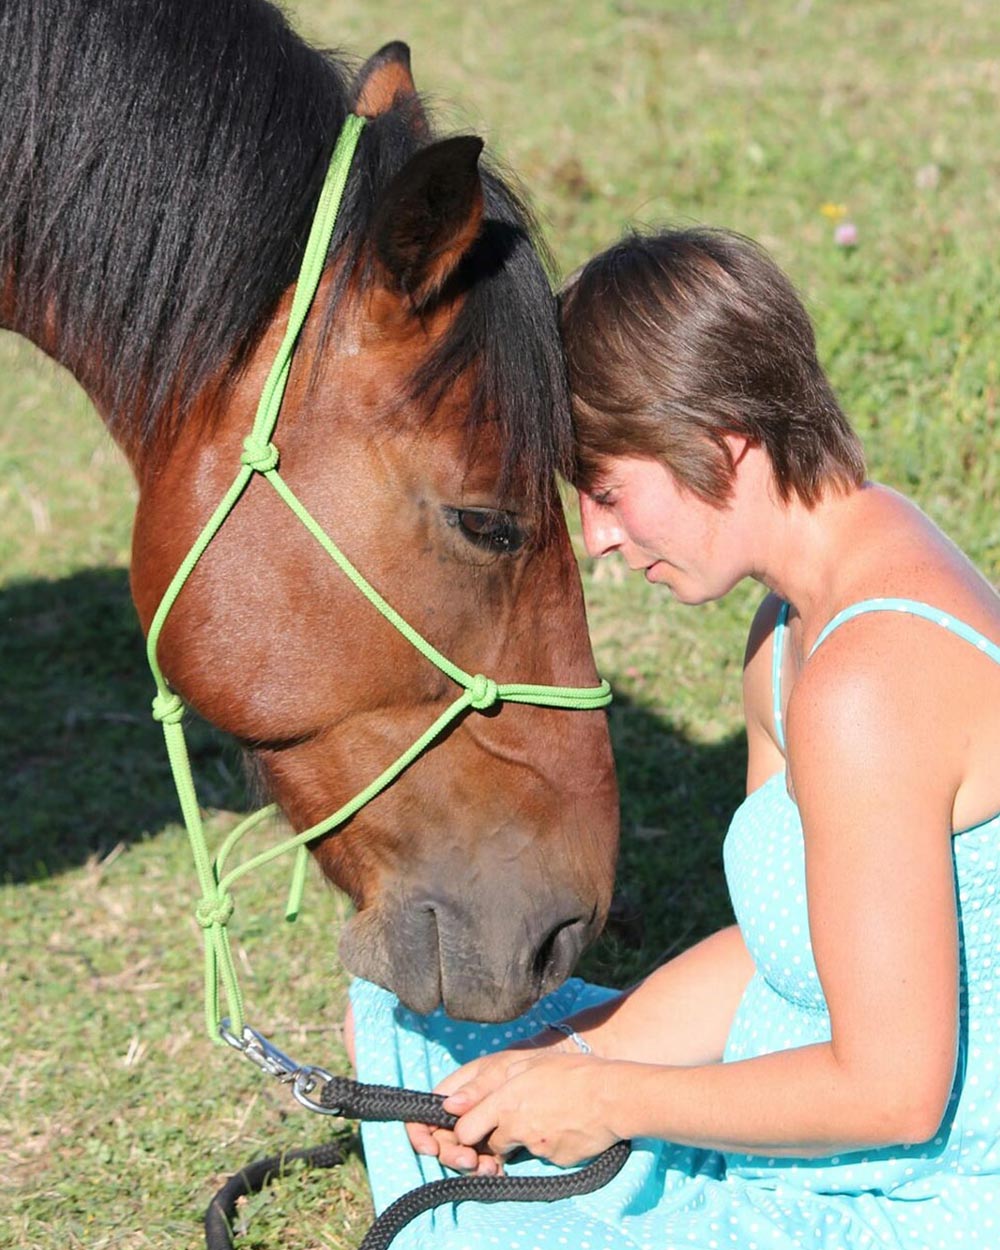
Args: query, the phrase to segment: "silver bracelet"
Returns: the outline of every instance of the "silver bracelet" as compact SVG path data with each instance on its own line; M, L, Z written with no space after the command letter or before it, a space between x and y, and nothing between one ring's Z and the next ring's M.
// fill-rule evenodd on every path
M592 1048L586 1040L568 1024L562 1022L558 1022L549 1025L548 1027L565 1035L577 1048L583 1054L592 1054Z

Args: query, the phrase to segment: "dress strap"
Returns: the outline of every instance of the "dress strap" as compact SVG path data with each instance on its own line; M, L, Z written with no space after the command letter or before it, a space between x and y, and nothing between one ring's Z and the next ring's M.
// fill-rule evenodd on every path
M785 738L783 724L781 678L784 643L790 604L785 600L780 606L773 631L772 652L772 677L773 719L779 748L784 754L785 748Z
M820 633L810 652L811 656L831 633L841 625L860 615L873 612L893 611L917 616L932 622L962 638L1000 664L1000 647L972 627L942 610L919 601L885 597L861 601L846 608L833 617ZM776 626L776 655L778 638Z

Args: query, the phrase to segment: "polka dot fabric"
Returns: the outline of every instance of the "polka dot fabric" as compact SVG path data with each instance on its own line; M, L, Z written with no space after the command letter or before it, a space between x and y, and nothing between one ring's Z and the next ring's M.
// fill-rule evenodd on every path
M638 1140L622 1173L600 1192L555 1203L445 1206L418 1218L397 1237L396 1250L1000 1250L1000 815L952 838L958 896L962 977L958 1064L951 1098L940 1132L926 1145L860 1152L819 1159L777 1158L693 1150L658 1141ZM737 919L757 967L731 1028L724 1059L729 1062L829 1039L829 1017L810 948L801 821L781 773L747 797L734 816L724 847L725 869ZM415 1016L386 991L360 980L352 985L360 1079L429 1090L455 1067L611 996L611 991L572 980L515 1022L502 1026L468 1025L443 1015ZM414 1155L401 1124L368 1124L362 1130L376 1210L382 1210L405 1191L445 1174L436 1160ZM534 1175L558 1169L529 1159L509 1169ZM979 648L1000 661L993 643Z
M1000 909L1000 821L1000 817L954 836L952 846L958 892L962 980L956 1079L942 1128L927 1145L868 1151L822 1159L796 1160L728 1154L726 1177L799 1190L825 1200L841 1195L855 1214L868 1213L872 1235L878 1226L873 1211L888 1225L873 1241L817 1242L822 1247L865 1245L942 1250L961 1247L1000 1249ZM724 849L726 873L738 921L757 968L735 1017L725 1052L726 1062L828 1040L831 1027L808 940L801 822L781 772L748 797L733 820ZM761 847L771 850L762 860Z

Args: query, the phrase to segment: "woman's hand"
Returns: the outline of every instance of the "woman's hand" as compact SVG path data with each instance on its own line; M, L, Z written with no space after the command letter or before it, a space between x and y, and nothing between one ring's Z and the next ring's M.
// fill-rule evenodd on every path
M597 1077L592 1067L602 1062L594 1055L581 1055L576 1046L555 1030L549 1030L503 1051L481 1057L457 1069L437 1086L436 1092L445 1096L445 1109L461 1118L453 1130L409 1123L406 1127L414 1151L439 1158L444 1167L488 1176L502 1174L504 1157L521 1147L563 1166L594 1156L618 1139L596 1121L584 1127L576 1123L581 1098L594 1099L594 1090L579 1090ZM539 1063L556 1064L538 1072ZM559 1086L563 1073L567 1078L565 1089ZM547 1091L542 1088L549 1082L557 1083Z
M479 1097L501 1087L510 1077L511 1068L551 1039L554 1048L562 1040L558 1034L543 1035L508 1049L484 1056L460 1067L437 1086L435 1092L450 1096L460 1089L471 1087L481 1092ZM408 1123L406 1127L411 1145L417 1153L438 1157L443 1165L457 1171L477 1173L483 1175L496 1175L502 1173L502 1161L491 1152L478 1150L459 1141L454 1131L419 1123ZM453 1114L460 1114L459 1108L447 1106Z
M559 1053L555 1048L539 1052L504 1052L457 1071L438 1090L447 1094L445 1109L461 1117L450 1134L435 1133L436 1152L446 1166L474 1169L483 1174L496 1174L501 1160L519 1148L564 1167L595 1156L619 1139L608 1124L603 1093L606 1062L589 1055Z
M458 1142L466 1146L476 1146L502 1158L520 1148L560 1166L570 1166L599 1154L619 1139L610 1127L604 1094L606 1070L613 1065L592 1055L545 1052L523 1055L509 1066L505 1083L489 1088L489 1081L473 1079L448 1096L444 1108L461 1116L453 1132Z

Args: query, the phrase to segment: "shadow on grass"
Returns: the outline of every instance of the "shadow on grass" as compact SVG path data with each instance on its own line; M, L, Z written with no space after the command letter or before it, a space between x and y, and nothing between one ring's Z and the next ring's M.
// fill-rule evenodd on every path
M95 568L55 581L19 581L0 588L0 877L13 883L51 875L112 851L117 843L137 841L180 817L160 730L148 714L154 686L145 661L144 642L130 597L126 571ZM239 752L209 727L191 717L188 737L203 804L236 809L245 801Z
M14 883L52 875L154 832L180 818L160 731L149 715L152 684L124 570L88 570L58 581L19 581L0 590L0 860L3 878ZM721 863L721 842L730 814L742 797L745 750L741 735L710 746L696 743L662 717L618 692L609 714L623 802L618 914L584 964L586 976L618 983L648 971L667 954L729 921ZM240 809L247 801L238 749L208 726L191 716L186 724L200 801L210 807Z

